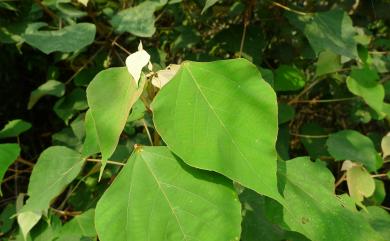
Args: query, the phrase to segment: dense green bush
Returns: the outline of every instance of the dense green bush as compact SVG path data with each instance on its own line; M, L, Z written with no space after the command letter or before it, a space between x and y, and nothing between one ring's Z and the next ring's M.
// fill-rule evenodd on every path
M84 240L121 241L199 240L203 241L324 240L390 240L389 164L390 150L390 14L390 1L267 1L208 0L204 1L156 0L137 1L91 0L0 0L0 176L2 180L0 210L0 240L63 241Z

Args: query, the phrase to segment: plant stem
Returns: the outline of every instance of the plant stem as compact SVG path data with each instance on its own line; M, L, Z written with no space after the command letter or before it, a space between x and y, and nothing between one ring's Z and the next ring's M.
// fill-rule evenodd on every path
M305 138L319 138L317 139L323 138L327 138L330 136L328 135L308 135L293 133L290 132L289 134L295 136Z
M111 164L120 166L124 166L125 164L120 162L112 161L107 160L106 162L107 164ZM100 159L95 159L87 158L86 161L100 163L103 161Z
M142 119L143 125L146 131L149 141L153 147L154 144L150 133L146 122L145 119Z
M291 12L301 15L308 15L313 13L308 13L292 9L290 7L283 5L277 2L271 1L270 1L272 4L285 10Z
M335 184L335 189L344 181L346 180L346 175L345 172Z
M302 96L306 93L316 85L321 82L324 78L323 76L322 78L320 78L314 81L302 91L296 96L293 99L288 102L289 105L296 103L300 98Z
M321 103L326 103L337 102L353 100L358 99L358 97L350 97L346 98L330 99L315 100L317 99L307 100L298 100L293 103L308 103L312 104Z

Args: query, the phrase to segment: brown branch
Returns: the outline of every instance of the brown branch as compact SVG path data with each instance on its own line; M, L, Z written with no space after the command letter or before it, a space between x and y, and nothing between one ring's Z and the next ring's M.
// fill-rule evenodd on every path
M53 12L46 6L40 1L42 0L35 0L35 3L47 14L52 18L55 20L58 20L59 19L57 15Z

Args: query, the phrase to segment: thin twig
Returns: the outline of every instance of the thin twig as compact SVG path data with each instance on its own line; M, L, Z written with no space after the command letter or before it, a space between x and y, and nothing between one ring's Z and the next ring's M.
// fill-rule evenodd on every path
M80 179L79 180L73 187L69 189L67 194L66 196L58 207L58 209L63 209L65 206L68 200L75 191L84 180L91 175L95 173L99 172L100 169L98 164L96 164L85 176Z
M390 211L390 208L385 206L380 206L384 209Z
M246 36L247 24L248 23L244 22L243 32L240 44L239 56L237 57L241 58L243 51L244 44Z
M117 40L115 38L112 43L113 47L115 45L116 46L126 53L126 54L130 55L132 53L129 51L121 45L115 41Z
M348 13L349 15L353 15L356 11L360 3L360 0L355 0L355 2L352 6L350 11Z
M16 162L18 162L22 163L31 167L34 167L35 164L26 160L25 160L20 157L19 156L16 160Z
M389 175L385 174L375 174L373 175L370 176L374 178L377 177L386 177Z
M346 174L344 173L335 184L335 189L344 181L346 180Z
M36 4L47 14L52 18L55 20L58 20L58 16L53 12L46 6L40 1L42 0L35 0Z
M62 216L77 216L83 213L80 211L73 211L59 210L51 207L50 209L54 212Z
M101 51L105 48L103 46L97 50L83 65L83 66L78 69L64 84L66 85L70 83L83 69L86 69L84 68L93 61L100 52Z
M298 100L293 103L308 103L312 104L321 103L326 103L337 102L353 100L360 98L358 97L349 97L347 98L330 99L322 99L318 100L314 99L310 100Z
M290 105L296 103L300 98L302 96L306 93L316 85L321 82L324 78L320 78L316 80L315 80L296 96L291 100L287 103Z

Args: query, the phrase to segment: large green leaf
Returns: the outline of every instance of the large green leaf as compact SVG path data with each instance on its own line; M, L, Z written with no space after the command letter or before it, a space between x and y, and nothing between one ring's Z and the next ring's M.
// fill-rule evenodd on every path
M53 198L59 195L67 185L73 181L73 179L77 177L84 163L80 153L68 148L60 146L51 146L42 152L33 170L28 187L28 192L29 198L18 215L18 221L25 236L38 221L41 215L48 209Z
M92 237L96 236L96 234L94 222L95 211L94 209L90 209L79 215L75 217L64 225L59 232L60 237L61 236L68 235L77 235L87 237Z
M111 23L114 29L119 33L128 32L134 35L141 37L151 37L154 33L156 29L154 25L155 21L154 12L167 2L163 0L159 2L155 1L145 1L134 7L123 10L118 13L112 18Z
M218 174L195 169L184 164L165 147L138 147L114 182L104 194L97 204L95 220L97 231L101 241L144 241L148 240L159 241L179 241L200 240L205 241L238 240L240 235L240 224L241 220L240 205L237 195L234 190L231 181Z
M9 166L15 161L18 156L20 152L20 148L18 144L0 144L0 184L3 179L4 174L5 174L8 169ZM2 195L1 188L0 190L0 196Z
M366 68L361 69L353 69L350 75L346 81L348 89L354 94L363 98L366 103L373 109L381 114L383 106L383 102L385 95L385 91L383 85L378 82L379 78L378 74L373 70Z
M0 138L16 137L17 136L31 128L32 125L30 123L20 119L14 119L16 120L9 121L0 131Z
M154 122L157 130L169 148L189 165L199 168L218 172L260 193L276 199L281 199L277 189L276 170L276 153L275 146L277 134L277 106L275 93L269 85L262 78L256 67L245 59L236 59L204 63L190 62L183 63L181 68L174 78L158 93L151 106L154 114Z
M390 214L385 210L377 206L371 206L366 208L368 212L362 211L362 213L367 219L373 228L382 236L384 240L388 240L390 236L390 228L389 230L390 224Z
M114 152L119 140L120 135L126 123L130 110L141 94L145 83L144 78L141 78L140 86L138 88L135 82L129 73L126 67L122 67L118 68L112 68L104 70L97 74L87 88L87 98L90 109L93 122L95 126L98 145L102 154L103 160L107 160L112 154Z
M334 157L336 161L349 160L361 163L370 171L374 171L378 168L376 167L381 164L381 159L376 150L374 145L371 140L371 139L354 130L344 130L330 135L326 143L328 147L328 152Z
M351 58L357 58L357 43L355 39L356 31L352 25L352 21L346 12L339 10L332 10L325 12L320 12L312 14L304 15L289 14L288 17L291 23L302 31L308 39L310 44L316 53L317 55L324 50L328 50L341 55Z
M82 49L87 46L93 42L95 37L96 29L95 25L90 23L80 23L68 26L65 27L59 30L51 31L39 31L37 30L47 24L41 23L34 23L30 24L26 31L22 36L27 43L32 46L37 48L43 52L47 54L58 51L63 52L71 52Z
M42 152L35 166L31 175L28 190L29 198L24 208L28 209L33 207L36 210L40 210L42 211L48 208L52 199L61 193L64 188L78 175L84 163L80 153L66 147L60 146L51 146Z
M284 223L293 231L299 232L307 236L310 240L323 241L335 240L342 241L359 241L374 240L378 241L383 240L371 227L361 214L354 208L349 205L349 201L345 203L344 199L337 197L334 193L334 178L331 172L326 168L325 164L319 161L315 162L311 162L309 157L302 157L287 161L280 161L278 167L278 178L281 190L287 203L284 208L278 204L271 200L266 206L268 210L267 215L280 224Z
M266 213L266 204L265 197L260 195L252 190L246 189L240 194L240 199L243 205L243 217L242 228L241 241L279 241L283 240L296 241L307 241L307 239L302 235L298 233L286 231L279 226L273 223L267 218Z

